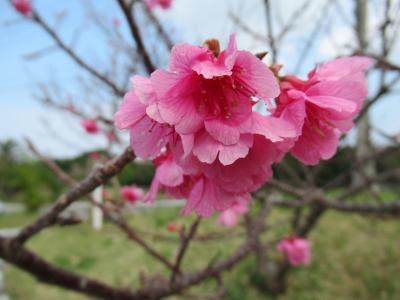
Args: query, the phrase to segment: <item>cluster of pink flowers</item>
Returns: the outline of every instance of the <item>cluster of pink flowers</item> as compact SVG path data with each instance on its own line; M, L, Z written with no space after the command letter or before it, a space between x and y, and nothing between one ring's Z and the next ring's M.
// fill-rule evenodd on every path
M295 236L286 238L280 241L277 247L278 250L286 255L288 260L291 265L295 266L299 266L300 264L309 265L311 260L311 245L309 241L303 238Z
M172 4L172 0L145 0L145 3L150 10L151 10L158 6L165 10L170 8Z
M294 76L284 76L281 81L281 93L278 99L278 106L273 115L288 120L296 126L297 135L291 154L305 164L312 165L318 164L321 159L330 159L336 152L341 134L349 131L353 126L353 118L360 111L367 93L365 78L365 71L372 65L372 60L365 57L344 57L329 62L310 72L307 80L302 80Z
M359 57L335 60L312 72L306 82L291 76L283 77L279 83L273 72L252 53L236 49L235 35L232 35L226 50L220 52L218 40L210 40L202 47L184 43L176 45L172 50L168 70L157 70L149 77L133 76L133 90L127 93L121 106L115 117L115 125L121 129L130 129L132 148L139 157L154 160L157 170L146 200L150 201L154 199L159 188L163 188L170 196L188 199L182 213L195 211L202 216L209 216L215 211L225 211L236 205L246 205L250 200L251 194L263 185L272 175L272 164L279 162L287 151L291 151L298 158L307 163L329 158L336 150L339 133L351 128L351 120L360 108L366 94L363 71L372 63L367 59ZM254 105L261 100L271 109L271 115L263 115L253 110ZM277 99L275 108L272 99ZM304 147L309 147L310 151L305 151Z

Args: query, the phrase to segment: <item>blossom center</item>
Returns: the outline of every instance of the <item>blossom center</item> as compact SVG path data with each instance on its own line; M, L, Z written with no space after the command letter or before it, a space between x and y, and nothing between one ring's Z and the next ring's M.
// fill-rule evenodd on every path
M207 79L200 75L200 79L199 90L195 98L197 111L208 116L219 117L227 119L231 118L239 105L240 101L247 101L249 105L252 105L251 97L255 95L255 90L252 88L243 80L238 76L233 75L229 76L219 76L211 79ZM240 70L234 70L236 73Z

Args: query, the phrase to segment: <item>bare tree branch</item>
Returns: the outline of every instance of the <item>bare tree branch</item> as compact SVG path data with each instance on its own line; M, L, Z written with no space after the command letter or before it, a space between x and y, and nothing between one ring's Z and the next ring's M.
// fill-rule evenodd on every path
M143 39L137 24L135 20L134 21L133 13L131 9L131 6L125 3L124 0L118 0L118 3L122 11L125 16L128 23L131 34L136 43L138 51L143 59L143 62L146 69L149 74L153 72L155 68L147 51L144 44Z
M56 43L63 51L67 54L80 66L87 71L92 75L103 82L114 91L115 94L119 96L124 96L124 91L120 89L117 85L104 75L91 66L87 63L73 51L73 49L66 45L61 39L58 35L42 18L34 9L33 14L32 20L42 27Z
M61 212L72 203L93 190L100 185L105 183L112 177L120 172L123 168L126 165L133 160L135 156L129 147L123 153L101 167L96 169L87 177L83 180L70 191L60 196L53 207L46 213L32 223L23 228L17 236L13 240L13 245L18 246L22 245L27 239L36 234L46 227L52 224L56 221L58 214Z
M197 230L199 224L201 220L201 217L197 217L192 224L190 228L188 233L183 235L181 245L176 258L174 266L173 272L171 275L171 283L175 282L176 276L179 273L183 259L187 249Z

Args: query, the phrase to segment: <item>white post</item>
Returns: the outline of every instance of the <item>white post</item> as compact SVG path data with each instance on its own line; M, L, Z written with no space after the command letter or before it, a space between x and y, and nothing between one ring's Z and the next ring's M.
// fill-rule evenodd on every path
M98 230L102 229L103 219L103 212L100 208L93 204L92 209L92 225L93 229ZM104 187L100 186L93 191L92 195L95 202L96 203L101 204L103 203L102 194L103 188Z
M10 299L6 293L5 290L4 273L4 263L0 258L0 300L8 300Z

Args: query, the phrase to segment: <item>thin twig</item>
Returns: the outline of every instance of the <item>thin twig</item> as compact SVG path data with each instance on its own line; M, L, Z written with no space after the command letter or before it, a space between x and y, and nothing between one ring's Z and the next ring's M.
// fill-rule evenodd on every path
M188 234L183 236L179 251L178 252L175 262L173 272L172 271L170 282L174 284L177 275L180 271L181 265L185 254L187 249L188 249L190 242L193 238L197 230L199 224L202 218L198 216L194 221L191 226L189 230Z
M20 232L13 240L13 245L18 247L24 243L28 239L39 232L46 227L54 223L57 219L58 214L60 213L72 203L81 197L91 192L96 188L106 182L112 177L120 172L127 164L133 160L135 156L128 146L123 153L101 167L97 168L88 176L77 185L69 191L60 196L53 207L46 213L30 224L24 227Z
M33 11L33 15L31 19L43 28L62 50L72 58L75 62L92 75L103 82L113 90L116 95L120 96L124 95L124 91L117 86L117 85L104 75L84 61L84 60L75 53L74 50L65 44L58 35L42 18L34 9Z
M144 65L146 69L149 74L153 72L155 68L146 49L144 44L143 39L138 26L133 16L133 12L131 11L131 7L124 2L124 0L117 0L118 3L128 23L130 31L135 42L139 53L141 56L143 60Z
M273 29L273 24L271 7L270 0L264 0L265 10L266 14L267 28L267 32L269 45L271 49L271 60L273 64L275 64L277 60L277 51L274 34Z
M121 216L117 218L111 213L102 205L94 201L93 197L91 195L87 195L90 202L100 208L108 219L110 220L126 234L128 238L143 247L145 251L162 263L168 268L175 271L175 266L156 250L145 242L135 231L133 228L129 226L125 220L123 220ZM29 140L27 140L28 145L31 151L44 163L57 175L60 180L68 186L72 188L79 184L78 182L71 177L60 168L55 162L41 154Z

